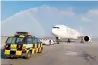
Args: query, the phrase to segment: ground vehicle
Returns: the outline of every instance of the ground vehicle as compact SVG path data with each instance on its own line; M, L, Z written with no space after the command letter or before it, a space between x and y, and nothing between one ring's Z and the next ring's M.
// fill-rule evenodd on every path
M41 53L43 49L43 48L42 44L39 39L34 36L26 34L28 33L26 32L16 32L19 33L13 36L8 37L6 41L6 43L4 47L4 53L6 57L17 57L21 56L19 57L30 58L31 56L31 54L37 53Z

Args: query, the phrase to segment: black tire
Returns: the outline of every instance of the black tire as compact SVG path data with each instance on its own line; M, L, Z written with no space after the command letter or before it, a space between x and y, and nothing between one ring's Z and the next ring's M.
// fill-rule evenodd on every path
M5 57L5 59L11 59L11 57Z
M32 54L30 51L26 54L25 59L30 59Z

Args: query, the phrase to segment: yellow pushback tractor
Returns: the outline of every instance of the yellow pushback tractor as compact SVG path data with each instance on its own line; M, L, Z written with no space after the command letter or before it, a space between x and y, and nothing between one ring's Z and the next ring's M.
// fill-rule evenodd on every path
M40 42L39 38L36 37L31 35L27 32L15 32L17 33L13 36L8 37L5 43L6 43L3 50L4 52L5 57L9 58L10 57L22 57L28 59L30 58L32 54L39 53L41 53L43 51L43 47L41 42Z

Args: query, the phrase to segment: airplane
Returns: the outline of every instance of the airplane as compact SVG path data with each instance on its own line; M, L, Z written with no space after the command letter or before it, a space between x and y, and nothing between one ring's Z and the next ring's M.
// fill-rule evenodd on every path
M80 41L81 43L88 42L91 40L90 36L84 36L77 31L68 27L69 26L61 25L56 25L52 27L52 31L51 29L52 34L56 39L57 44L59 44L60 40L61 39L65 39L63 38L67 39L67 42L71 42L72 38L74 40L80 39Z

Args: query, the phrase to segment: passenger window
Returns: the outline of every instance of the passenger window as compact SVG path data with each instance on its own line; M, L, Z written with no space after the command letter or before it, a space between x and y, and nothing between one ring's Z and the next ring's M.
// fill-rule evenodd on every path
M37 38L33 37L32 40L33 38L33 43L39 43L41 41Z
M33 42L32 38L27 38L27 44L32 44Z
M35 43L37 43L37 38L35 38Z
M27 43L27 38L25 38L27 37L23 38L23 43Z
M37 43L40 43L40 41L37 37L36 41L37 39Z
M40 40L38 38L38 43L40 43Z
M15 43L16 39L14 36L11 42L11 43Z
M38 39L36 37L35 39L35 43L38 43Z
M23 38L17 38L16 43L23 43Z
M36 40L33 36L32 40L33 38L33 43L36 43Z

